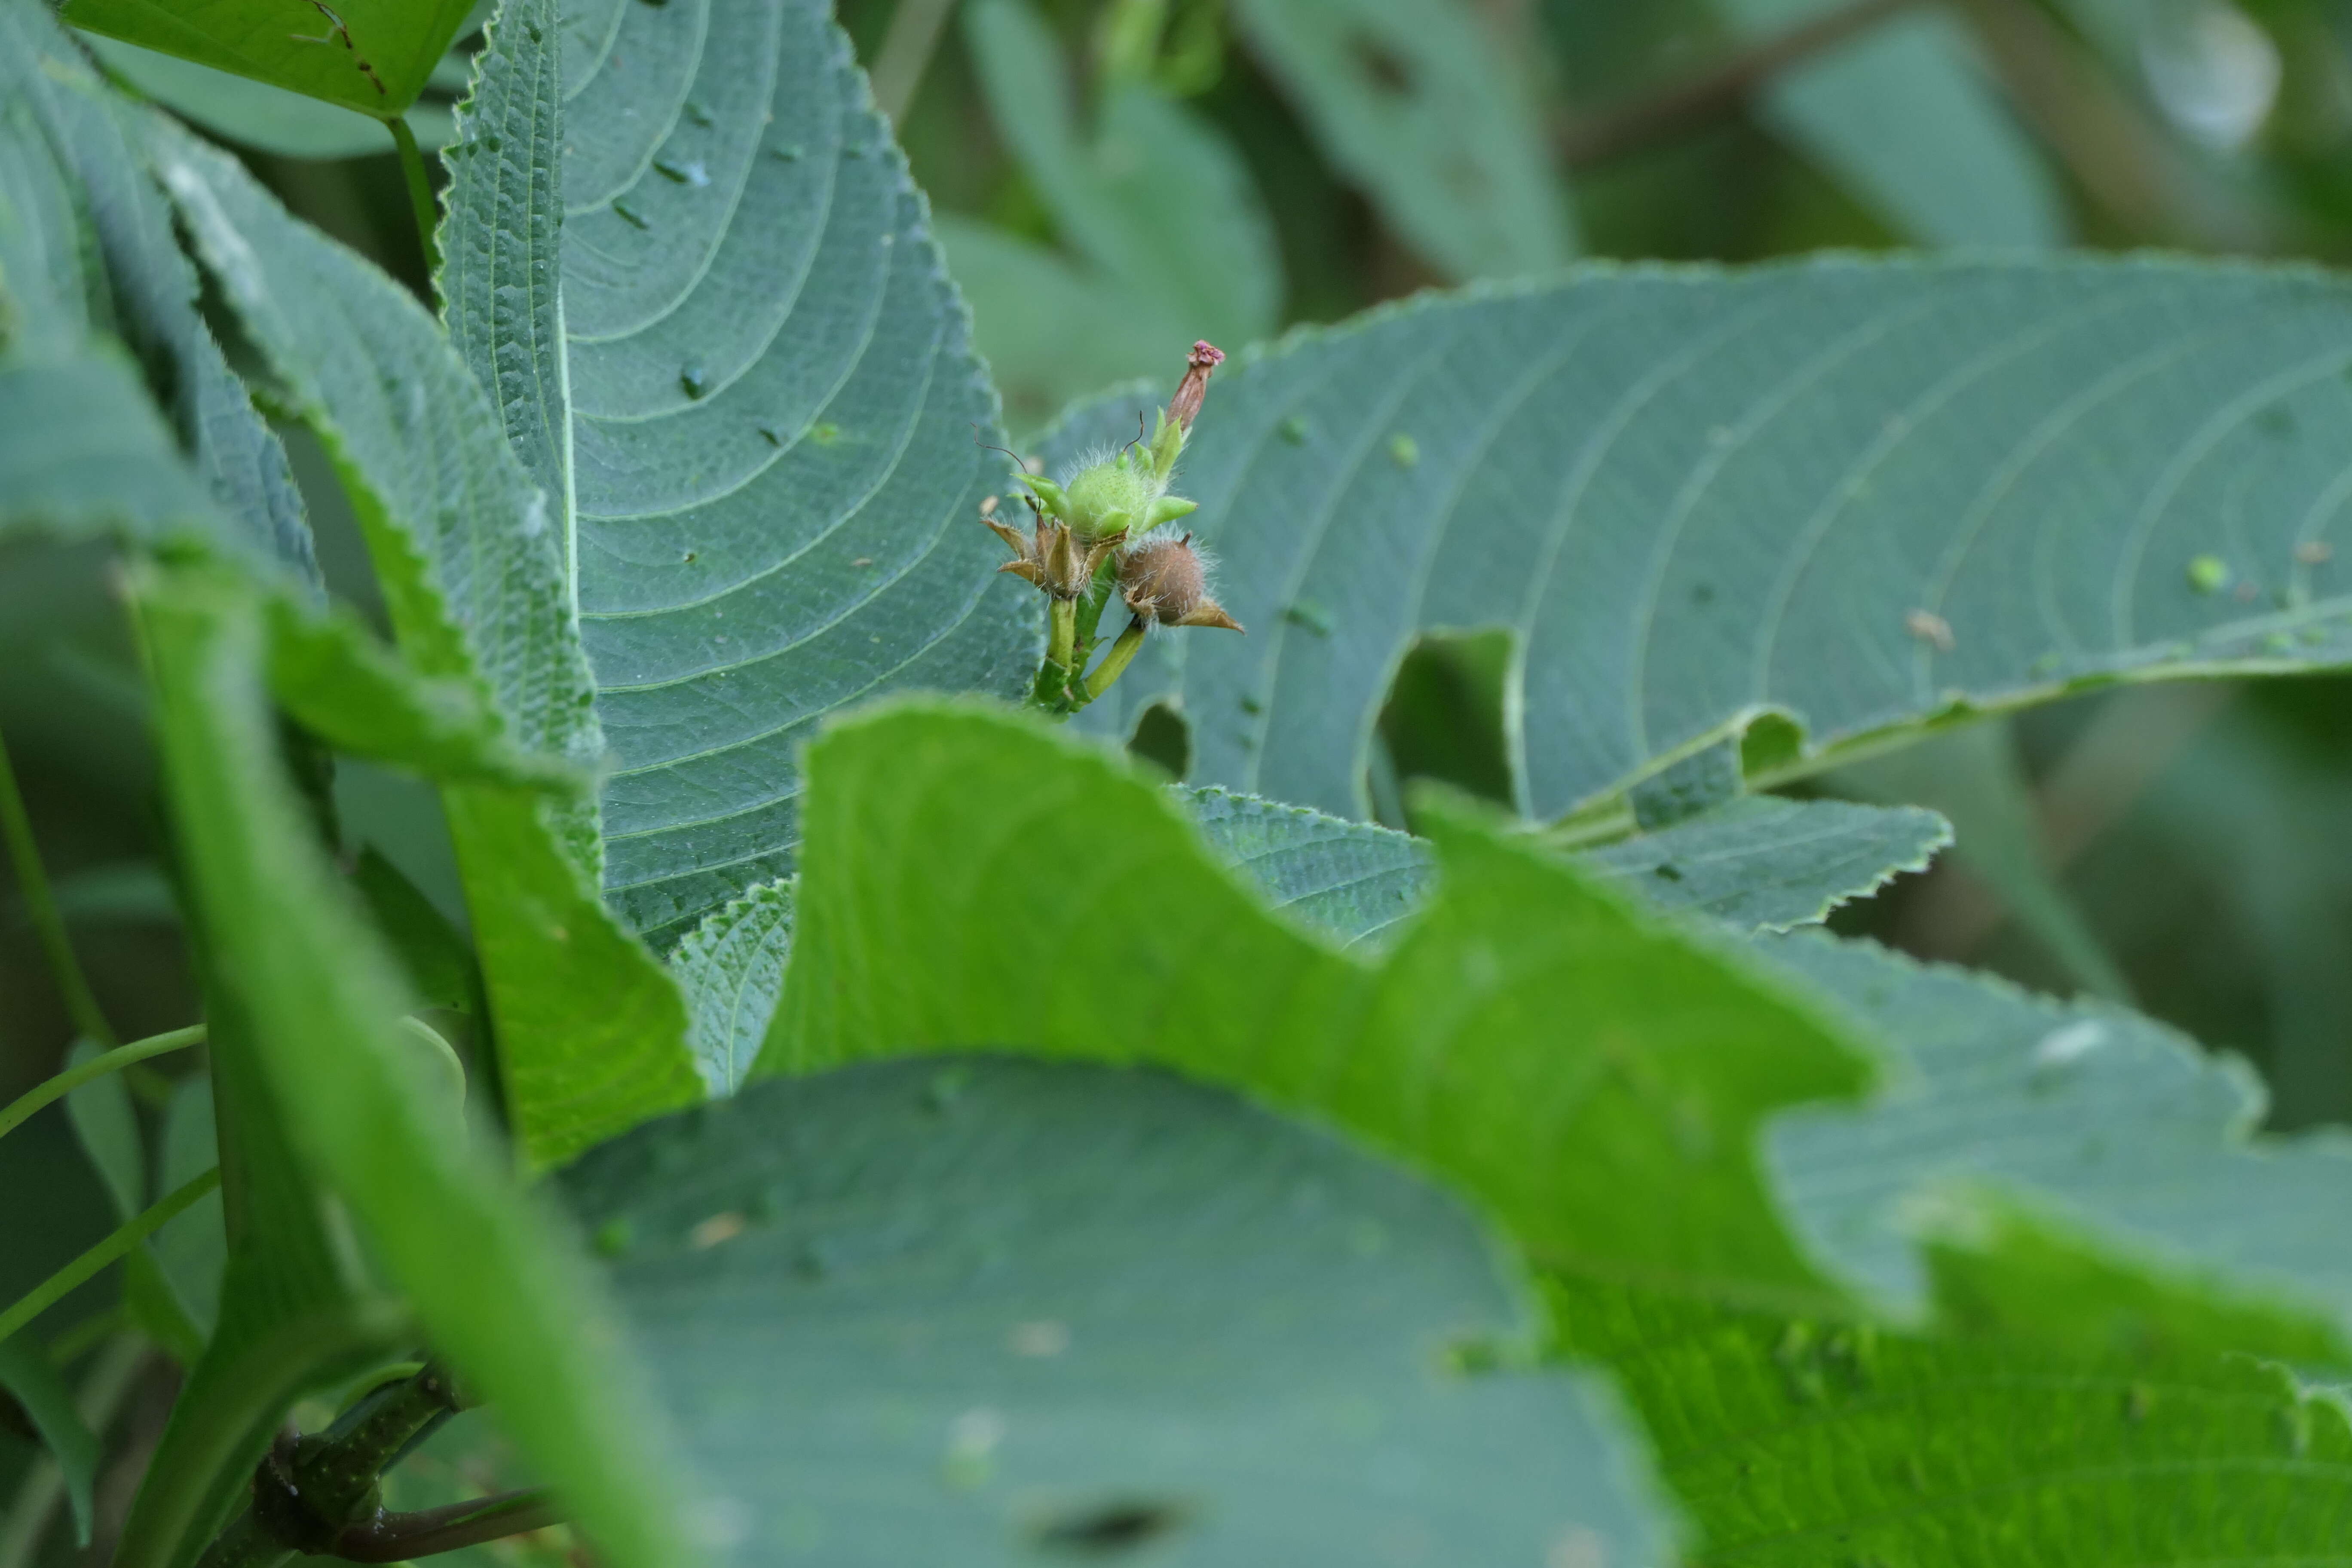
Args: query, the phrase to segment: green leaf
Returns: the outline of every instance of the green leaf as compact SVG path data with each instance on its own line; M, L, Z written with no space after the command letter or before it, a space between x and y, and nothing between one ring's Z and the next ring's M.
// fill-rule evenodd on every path
M224 546L285 565L297 578L315 577L310 529L281 445L259 416L196 309L198 275L178 247L172 210L147 171L142 116L106 89L37 0L0 0L0 100L22 106L79 201L96 243L89 282L101 283L98 320L110 322L145 369L150 384L167 390L170 420L229 527L215 534Z
M626 1365L616 1362L598 1289L545 1218L439 1104L400 1037L401 994L394 970L308 835L301 808L280 762L263 682L264 630L250 590L224 575L153 574L138 587L152 659L173 817L207 948L250 1019L252 1054L276 1105L301 1107L283 1123L307 1167L342 1199L410 1300L433 1344L496 1408L502 1425L565 1498L581 1525L619 1568L688 1563L693 1555L674 1512L660 1429Z
M109 349L93 349L68 358L15 358L0 363L0 531L37 532L66 540L98 537L203 538L215 532L216 513L122 354Z
M1475 7L1456 0L1237 0L1234 16L1242 37L1294 102L1332 165L1363 189L1392 230L1428 262L1451 278L1508 277L1555 269L1573 253L1573 227L1538 115L1518 69Z
M1609 1363L1654 1442L1660 1467L1696 1527L1692 1561L1767 1568L1811 1568L1824 1563L1958 1568L1962 1564L2125 1562L2146 1563L2325 1561L2339 1552L2343 1513L2352 1503L2352 1441L2340 1399L2254 1360L2142 1346L2073 1355L1980 1336L1931 1338L1732 1311L1651 1291L1559 1281L1550 1292L1565 1352Z
M419 676L379 643L357 616L341 608L316 609L281 598L268 606L269 675L273 697L289 715L338 752L404 767L442 782L499 784L572 795L586 794L593 780L585 770L561 758L520 750L505 735L503 722L476 681Z
M606 893L626 922L664 945L744 889L789 871L797 837L798 747L835 707L894 689L930 687L1018 694L1034 676L1042 638L1036 595L994 570L1003 548L973 518L981 497L1005 489L992 395L967 345L964 318L927 232L927 213L836 30L814 0L593 0L559 29L548 0L518 0L495 25L456 147L442 284L453 339L505 416L510 438L550 496L551 533L566 543L602 722L617 763L603 795Z
M118 1219L128 1222L148 1205L145 1148L127 1088L120 1073L107 1073L73 1089L67 1097L68 1114L80 1145L113 1201ZM68 1068L82 1068L104 1053L95 1042L78 1040L68 1057Z
M2066 244L2069 226L2060 183L1992 84L1961 15L1926 10L1888 19L1774 83L1764 99L1763 118L1911 239L1927 245L2048 250ZM1755 38L1773 37L1833 8L1828 0L1719 0L1731 18Z
M77 1544L88 1548L92 1534L94 1479L100 1457L100 1443L82 1416L54 1363L31 1332L18 1332L0 1341L0 1391L14 1397L31 1422L47 1453L60 1468L76 1527Z
M158 163L233 307L280 376L300 415L320 431L353 500L404 654L423 674L486 686L515 746L583 767L597 763L601 748L551 503L502 438L498 415L426 313L380 272L291 218L233 162L180 134L159 136ZM653 957L608 915L584 874L596 855L593 827L578 810L559 815L527 792L476 784L444 791L497 1028L508 1113L529 1158L551 1163L645 1117L698 1097L682 997Z
M609 1247L634 1335L688 1427L696 1459L727 1497L743 1561L1042 1563L1126 1553L1172 1563L1647 1563L1661 1560L1667 1531L1650 1504L1640 1451L1591 1388L1563 1373L1510 1370L1532 1324L1488 1237L1448 1199L1329 1138L1164 1076L998 1059L875 1066L749 1089L739 1100L638 1130L567 1171L564 1190ZM1464 1373L1470 1355L1507 1370Z
M1827 780L1829 787L1880 801L1910 801L1933 807L1951 822L1957 837L1954 858L1978 876L2077 986L2112 1000L2129 1002L2129 984L2046 864L2040 814L2009 724L1994 722L1969 726L1895 752L1849 764Z
M1583 866L1658 906L1709 914L1744 930L1780 930L1820 921L1840 903L1868 895L1901 871L1923 869L1935 850L1949 841L1950 830L1935 813L1756 796L1581 856ZM1213 845L1260 886L1275 907L1347 944L1377 943L1416 912L1435 876L1428 845L1400 832L1212 789L1190 792L1188 804Z
M2031 1199L2038 1212L2161 1274L2229 1282L2352 1333L2352 1142L2336 1131L2256 1139L2263 1107L2259 1083L2241 1061L2209 1057L2168 1028L2116 1008L2056 1003L1964 971L1924 965L1870 945L1802 934L1766 941L1759 951L1785 973L1810 982L1854 1026L1900 1050L1908 1068L1878 1101L1853 1112L1807 1110L1780 1120L1768 1135L1776 1187L1815 1250L1894 1310L1917 1316L1929 1297L1919 1238L1967 1243L1980 1194ZM1999 1250L1997 1232L1977 1250Z
M2151 1289L2179 1310L2247 1300L2310 1344L2314 1322L2352 1326L2352 1143L2335 1133L2253 1141L2263 1096L2240 1062L2211 1058L2164 1026L2114 1007L2058 1004L1963 970L1923 966L1873 945L1810 933L1759 937L1749 951L1906 1067L1887 1092L1861 1109L1803 1108L1780 1114L1766 1135L1775 1189L1811 1255L1829 1262L1888 1312L1915 1321L1961 1310L1930 1297L1933 1270L1971 1268L1976 1296L2035 1281L1999 1326L2048 1343L2071 1340L2106 1311L2148 1316ZM1201 790L1192 796L1211 840L1283 908L1344 939L1411 923L1431 894L1426 847L1391 831ZM1931 845L1942 837L1940 819L1921 812L1846 815L1854 808L1754 798L1591 856L1654 897L1661 891L1642 865L1702 863L1702 844L1763 848L1743 880L1818 910L1839 879L1805 880L1776 871L1827 848L1857 892L1873 887L1887 863L1860 850L1871 843ZM1849 850L1829 828L1843 818L1859 831Z
M395 146L383 120L188 60L94 34L80 39L109 73L206 133L280 156L320 160L385 155ZM422 149L436 150L454 135L454 119L446 104L412 103L402 114Z
M217 1321L227 1251L222 1206L217 1195L209 1195L162 1228L150 1245L158 1267L177 1307L202 1340L208 1340ZM162 1159L156 1184L158 1192L174 1190L201 1171L218 1163L213 1089L207 1078L196 1075L175 1085L165 1112Z
M1223 558L1219 598L1250 635L1160 634L1081 725L1123 731L1147 703L1171 699L1192 723L1193 779L1358 816L1374 721L1397 660L1423 629L1507 627L1519 642L1513 742L1522 809L1547 817L1602 801L1772 711L1790 715L1802 737L1758 783L1815 769L1867 737L1894 737L1957 708L2020 707L2095 681L2326 666L2352 655L2336 486L2352 408L2340 395L2352 288L2314 272L2160 260L1955 263L1833 258L1742 272L1658 268L1594 272L1560 285L1405 305L1353 327L1299 336L1219 374L1179 478L1202 508L1187 521ZM1131 427L1139 397L1096 403L1047 444L1058 458ZM2188 563L2212 552L2253 593L2200 593Z
M1023 0L985 0L964 10L965 32L991 115L1078 262L979 223L942 221L941 233L957 280L973 302L978 341L999 381L1034 419L1087 391L1179 365L1196 339L1239 343L1270 335L1279 322L1283 274L1270 219L1244 163L1220 132L1188 109L1133 81L1106 82L1093 123L1083 125L1071 96L1069 66L1057 37Z
M706 919L682 941L672 955L673 968L693 1007L693 1048L706 1085L712 1095L732 1094L747 1078L764 1042L777 1005L792 938L794 897L790 882L761 884Z
M810 836L783 999L759 1070L797 1072L919 1049L1016 1048L1056 1058L1155 1063L1333 1121L1476 1197L1540 1263L1569 1259L1605 1272L1818 1301L1824 1292L1780 1228L1755 1166L1754 1127L1775 1107L1855 1090L1864 1073L1841 1039L1728 952L1657 923L1561 860L1448 818L1439 840L1438 894L1377 968L1348 958L1276 917L1213 855L1173 798L1102 753L1000 710L945 705L903 707L832 729L811 748Z
M403 112L416 99L471 8L471 0L341 0L331 8L314 0L301 6L281 0L67 0L62 17L73 26L382 119Z

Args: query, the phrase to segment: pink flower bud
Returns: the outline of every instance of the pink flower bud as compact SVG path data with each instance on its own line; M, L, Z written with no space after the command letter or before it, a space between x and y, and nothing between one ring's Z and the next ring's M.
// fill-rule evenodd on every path
M1203 403L1208 382L1213 372L1226 358L1223 352L1203 340L1195 342L1189 357L1187 371L1168 408L1167 416L1170 423L1186 431L1192 426Z

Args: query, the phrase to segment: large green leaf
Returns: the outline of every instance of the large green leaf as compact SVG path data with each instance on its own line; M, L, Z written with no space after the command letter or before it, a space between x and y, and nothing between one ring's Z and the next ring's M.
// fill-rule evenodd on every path
M2242 1062L2207 1058L2171 1030L2116 1007L2061 1004L1961 970L1924 966L1867 942L1838 941L1818 932L1758 936L1750 951L1905 1065L1887 1092L1862 1108L1803 1108L1780 1114L1766 1134L1775 1192L1814 1257L1829 1261L1884 1309L1916 1320L1928 1316L1936 1249L1972 1254L1979 1304L1991 1279L2011 1292L2031 1278L2038 1293L2001 1326L2046 1340L2069 1338L2102 1312L2146 1315L2150 1297L2179 1312L2231 1309L2219 1331L2239 1333L2255 1318L2305 1343L2352 1342L2352 1141L2337 1131L2254 1141L2263 1096ZM1290 808L1221 809L1212 804L1208 832L1276 900L1344 938L1414 919L1428 894L1416 840ZM1603 852L1652 854L1676 837L1717 832L1706 816ZM1823 806L1775 802L1801 847L1804 823ZM1332 898L1325 890L1360 886L1370 896Z
M283 448L261 419L196 310L198 276L178 247L170 206L146 171L138 116L105 88L37 0L0 0L0 101L14 106L17 125L34 127L73 191L91 238L83 284L101 322L110 321L165 399L171 420L228 527L215 529L218 542L285 564L299 577L312 573L310 534Z
M2258 1079L2237 1059L2208 1058L2178 1034L2118 1008L2055 1003L1964 971L1922 965L1874 946L1803 934L1769 940L1760 950L1787 973L1811 980L1837 1010L1902 1054L1909 1068L1882 1100L1853 1114L1808 1110L1779 1121L1768 1135L1777 1185L1814 1248L1892 1306L1916 1313L1927 1301L1928 1278L1916 1247L1922 1226L1937 1226L1937 1196L1986 1191L2030 1194L2050 1213L2161 1270L2259 1292L2335 1324L2352 1344L2352 1139L2339 1130L2256 1140L2264 1104Z
M1909 237L1922 244L1987 248L2053 249L2065 242L2068 225L2059 184L2032 140L1999 97L1960 16L1931 8L1888 20L1775 82L1764 100L1764 118ZM1752 36L1771 37L1835 8L1822 0L1718 0L1733 20Z
M1271 221L1240 155L1204 119L1138 81L1105 81L1092 122L1082 126L1061 42L1023 0L982 0L964 10L965 35L992 118L1075 255L1074 261L980 223L942 220L940 233L958 281L973 301L977 339L1007 397L1034 426L1076 396L1116 382L1179 367L1198 338L1239 344L1270 335L1278 323L1283 281Z
M1757 1177L1753 1129L1775 1107L1854 1090L1864 1069L1839 1037L1720 946L1666 929L1562 860L1464 824L1441 837L1438 894L1377 966L1344 955L1273 915L1212 852L1174 799L1106 754L1001 710L944 705L902 708L833 729L812 748L811 831L782 1002L760 1070L801 1071L923 1048L1020 1048L1053 1057L1156 1063L1335 1121L1477 1197L1538 1259L1743 1293L1822 1300L1817 1276L1790 1244Z
M1929 1338L1738 1312L1655 1292L1561 1282L1552 1295L1566 1352L1610 1364L1655 1443L1659 1465L1694 1521L1693 1563L1746 1568L1811 1568L1823 1563L1899 1563L1910 1568L2004 1564L2290 1563L2336 1561L2352 1497L2352 1440L2340 1398L2302 1385L2278 1366L2159 1345L2119 1345L2072 1355L1979 1334Z
M1477 8L1461 0L1237 0L1234 17L1243 37L1298 108L1332 164L1361 188L1404 242L1450 278L1508 277L1555 269L1572 253L1570 217L1525 78Z
M404 1047L397 1022L405 1004L392 964L309 834L305 815L281 763L262 669L264 637L258 604L248 587L223 574L152 574L139 588L154 676L172 814L208 954L250 1027L249 1047L272 1106L300 1108L282 1123L306 1165L344 1201L411 1301L435 1348L498 1408L499 1416L614 1563L646 1568L691 1561L656 1421L628 1366L618 1361L594 1279L487 1151L477 1149Z
M425 675L484 685L516 746L584 768L602 754L551 501L503 439L497 413L428 315L385 276L291 217L230 160L181 134L158 134L159 164L228 299L282 379L296 407L324 437L358 512L404 653ZM508 1111L530 1157L554 1161L640 1119L698 1097L683 999L652 955L612 920L587 879L597 848L589 813L555 813L525 790L472 784L445 791L497 1027Z
M564 1173L565 1193L607 1246L630 1324L712 1486L727 1497L740 1562L1029 1563L1131 1555L1170 1564L1653 1563L1664 1556L1638 1447L1576 1378L1524 1369L1528 1297L1502 1272L1491 1240L1449 1200L1330 1139L1160 1074L992 1059L887 1064L750 1088L740 1099L648 1126L595 1152Z
M1744 930L1782 930L1820 921L1839 904L1867 895L1901 872L1920 870L1950 837L1949 827L1932 812L1748 796L1663 829L1592 850L1583 859L1588 868L1662 907L1707 913ZM1189 805L1211 842L1261 886L1274 904L1348 945L1381 940L1416 911L1436 873L1428 846L1404 833L1213 789L1192 792Z
M471 8L472 0L340 0L332 6L308 0L67 0L64 19L88 30L381 118L400 114L415 100Z
M1614 794L1775 709L1795 718L1802 743L1763 771L1781 777L1960 705L2018 706L2095 680L2317 667L2352 655L2341 546L2352 289L2315 272L2158 260L1962 263L1828 259L1737 273L1707 269L1597 270L1559 286L1410 304L1334 331L1303 334L1220 374L1179 477L1202 507L1189 521L1223 557L1220 598L1250 636L1160 635L1083 724L1123 730L1147 702L1175 698L1192 724L1194 779L1359 816L1373 722L1397 660L1423 629L1507 627L1519 641L1512 741L1524 809L1547 817ZM1074 417L1048 446L1059 457L1130 428L1140 397L1111 397ZM2242 587L2210 593L2217 569Z
M797 747L833 708L897 687L1018 690L1034 673L1041 618L1034 594L992 572L1003 549L972 516L982 495L1005 489L992 394L967 345L965 319L927 232L927 214L838 32L814 0L584 0L558 25L547 0L519 0L497 24L457 146L442 283L451 332L545 491L596 674L596 708L616 762L603 795L606 892L628 923L665 943L744 889L788 870L796 837Z

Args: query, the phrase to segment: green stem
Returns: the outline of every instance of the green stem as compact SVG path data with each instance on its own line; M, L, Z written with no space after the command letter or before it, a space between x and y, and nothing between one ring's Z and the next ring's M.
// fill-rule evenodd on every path
M1146 621L1137 616L1120 635L1095 673L1085 683L1086 700L1090 701L1109 689L1140 649L1146 634Z
M436 238L438 217L428 173L414 132L403 117L395 117L385 121L395 142L411 200L428 279L437 277L439 269Z
M21 893L76 1030L100 1046L112 1047L118 1039L104 1016L74 953L43 864L4 741L0 742L0 838L5 838Z
M220 1173L216 1166L197 1176L122 1226L40 1284L0 1315L0 1342L7 1339L68 1292L130 1251L134 1246L218 1186Z
M566 1517L545 1489L530 1489L431 1510L380 1513L371 1521L344 1530L336 1539L332 1554L348 1562L393 1563L446 1552L563 1523Z
M1046 657L1050 662L1066 670L1070 668L1076 631L1076 602L1056 597L1051 601L1049 616L1049 644Z
M88 1082L149 1058L205 1041L206 1026L199 1024L122 1045L48 1079L0 1110L0 1136L4 1136L38 1110Z

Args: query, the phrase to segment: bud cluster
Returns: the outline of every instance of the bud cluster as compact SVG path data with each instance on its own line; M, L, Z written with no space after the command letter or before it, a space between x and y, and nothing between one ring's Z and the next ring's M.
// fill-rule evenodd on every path
M1046 595L1051 605L1049 646L1034 700L1056 712L1072 712L1108 689L1132 659L1149 628L1208 626L1244 630L1208 593L1206 564L1188 533L1180 539L1145 536L1196 510L1197 502L1169 493L1173 472L1204 399L1210 376L1225 356L1204 340L1192 346L1185 375L1147 442L1140 438L1115 453L1085 458L1061 482L1024 473L1034 527L1026 533L983 510L982 520L1014 553L1000 570L1020 576ZM1131 621L1092 675L1086 670L1100 616L1115 589Z

